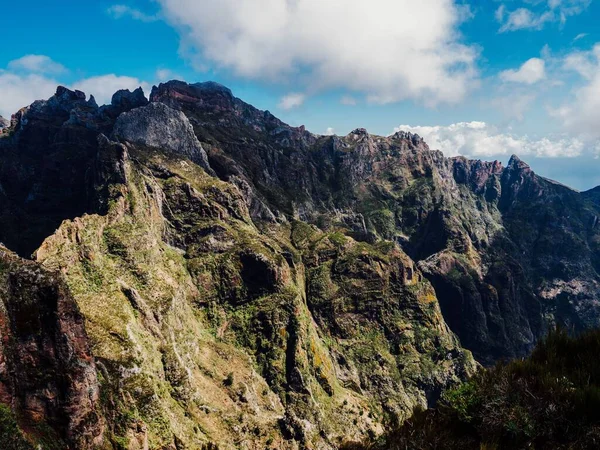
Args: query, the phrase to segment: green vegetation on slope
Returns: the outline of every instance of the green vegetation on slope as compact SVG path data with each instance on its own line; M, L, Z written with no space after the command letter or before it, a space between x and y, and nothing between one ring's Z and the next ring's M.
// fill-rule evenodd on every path
M18 426L13 413L8 405L0 404L0 443L5 450L33 450L33 448L24 438Z
M591 449L600 447L600 336L600 330L591 331L574 338L561 330L553 332L539 344L529 358L496 365L493 369L482 370L470 380L444 394L436 409L416 412L414 416L377 443L366 445L351 445L346 449L464 449Z

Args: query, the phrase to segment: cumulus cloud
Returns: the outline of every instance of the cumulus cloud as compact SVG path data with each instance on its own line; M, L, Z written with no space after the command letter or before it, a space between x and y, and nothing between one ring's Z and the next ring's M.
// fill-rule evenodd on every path
M563 66L566 70L576 72L587 80L591 80L597 75L600 68L600 44L596 44L590 51L577 51L567 55L564 59Z
M529 84L530 85L538 82L542 80L546 77L544 60L537 58L532 58L527 61L517 70L506 70L500 73L500 78L504 81L509 82Z
M57 74L65 72L66 70L64 66L54 61L49 57L44 55L30 54L14 60L10 61L7 66L10 71L21 71L37 73L52 74Z
M278 107L285 110L289 110L301 106L304 102L306 98L306 95L301 93L291 93L281 98L280 103L279 101Z
M568 17L580 14L590 5L591 0L548 0L547 2L543 1L526 1L527 4L531 4L532 8L521 7L509 12L506 11L505 5L501 5L496 11L495 15L497 20L503 24L499 30L501 33L526 29L535 30L542 30L546 24L557 22L561 24L565 23Z
M532 139L526 136L518 136L500 132L494 127L484 122L474 122L459 122L448 126L420 126L400 125L394 131L407 131L416 133L423 137L431 149L439 149L447 156L453 156L462 155L472 157L498 157L505 155L517 154L521 156L552 157L576 157L581 155L586 147L584 142L578 139L567 137Z
M330 127L329 126L323 134L327 136L335 135L335 132L334 128Z
M47 98L54 94L58 83L56 80L37 74L31 74L21 75L0 70L0 92L2 93L0 97L0 115L8 119L21 108L30 104L37 99Z
M312 89L343 88L366 94L371 101L383 103L414 99L433 105L442 102L457 102L463 99L477 77L475 64L477 50L461 43L457 26L469 16L468 9L452 0L370 0L259 0L158 0L162 7L162 14L181 34L183 48L196 64L203 66L208 63L217 68L225 68L242 77L283 82L296 82Z
M563 65L564 69L576 73L584 80L573 92L573 96L560 107L550 111L553 116L561 120L566 129L572 132L580 134L590 139L600 139L600 120L598 116L600 109L600 42L589 51L575 52L565 57Z
M130 6L120 4L116 4L108 8L107 11L110 15L116 19L127 17L144 22L154 22L160 19L159 18L158 15L151 15L137 9L129 7Z

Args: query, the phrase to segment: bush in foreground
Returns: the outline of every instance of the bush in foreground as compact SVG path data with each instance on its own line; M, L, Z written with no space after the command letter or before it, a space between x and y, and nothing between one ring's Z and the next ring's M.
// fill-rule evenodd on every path
M558 329L540 343L529 358L500 364L490 369L482 370L469 381L445 393L435 409L417 412L400 427L391 431L377 442L365 444L353 444L346 446L346 450L377 449L403 450L448 449L600 449L600 331L593 331L574 337Z

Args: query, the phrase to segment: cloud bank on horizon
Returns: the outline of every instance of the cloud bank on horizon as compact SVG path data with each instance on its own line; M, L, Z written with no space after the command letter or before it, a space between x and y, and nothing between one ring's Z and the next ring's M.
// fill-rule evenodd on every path
M584 142L578 138L568 137L562 137L533 139L526 136L516 136L509 133L502 133L495 127L483 122L462 122L444 126L421 126L399 125L394 131L406 131L418 134L425 139L430 148L442 150L447 156L455 156L464 155L477 158L485 158L505 156L516 154L524 156L547 157L551 158L564 157L580 157L585 148ZM600 153L600 148L593 148L596 153Z
M277 110L284 120L294 123L307 117L309 128L328 134L361 126L370 119L377 119L377 134L390 134L394 128L419 133L431 146L451 155L496 158L513 153L538 158L594 159L599 157L600 128L597 113L600 107L600 36L595 31L600 9L592 0L510 0L480 3L466 0L326 0L139 0L135 2L108 4L99 13L125 34L132 23L153 30L164 27L179 41L179 52L168 67L159 62L152 73L125 71L107 61L105 71L90 73L73 64L47 54L27 52L6 61L0 59L0 115L7 116L36 99L50 97L59 83L94 95L99 104L108 103L115 90L142 86L147 94L152 84L170 79L208 76L255 94L260 108ZM148 55L152 55L153 34L148 32ZM268 91L278 92L277 97L260 93Z

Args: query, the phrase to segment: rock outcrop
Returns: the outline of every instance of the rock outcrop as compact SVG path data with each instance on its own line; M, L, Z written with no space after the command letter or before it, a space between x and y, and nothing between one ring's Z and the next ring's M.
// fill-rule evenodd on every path
M72 299L82 316L68 315L58 329L77 329L79 356L90 350L84 372L72 371L70 356L55 350L57 375L92 389L95 372L101 396L81 398L82 389L33 418L82 448L143 448L336 448L343 442L381 433L383 423L404 420L416 406L433 406L443 390L472 374L476 366L468 347L482 364L526 354L555 322L577 330L597 326L599 319L599 197L595 191L582 194L538 176L514 156L506 168L499 163L445 157L416 135L402 132L383 138L358 128L346 136L318 136L301 127L292 127L234 97L230 90L218 84L170 81L153 88L149 104L140 90L118 92L110 105L99 107L82 93L59 88L55 96L20 110L0 142L0 239L9 248L36 261L26 263L56 276L66 299ZM81 411L70 413L74 424L55 421L56 412L70 408L69 399L80 399ZM38 333L55 337L57 322L41 321ZM37 438L15 407L16 419L28 440ZM16 384L11 395L22 399L35 390ZM29 341L17 342L13 355L30 350ZM6 291L6 302L20 302L18 291Z
M173 109L162 103L153 102L145 106L134 109L119 116L114 126L113 135L125 141L144 146L167 150L186 157L202 167L209 173L213 173L208 163L206 153L194 133L193 128L186 116L181 112Z
M169 81L154 89L151 97L181 110L189 117L200 140L213 143L208 149L209 163L223 180L242 179L275 216L279 214L327 227L342 222L355 238L371 242L380 239L395 240L419 266L434 285L447 321L466 347L471 349L480 361L490 364L499 359L526 355L555 322L576 330L600 324L600 312L592 299L598 295L597 229L592 226L598 214L597 203L590 202L591 195L580 193L536 175L524 162L513 156L505 169L499 162L470 161L464 158L444 158L440 152L431 149L416 135L400 132L388 137L372 136L362 128L342 137L315 136L301 128L293 128L231 96L229 92ZM557 244L543 246L546 240Z
M2 338L0 345L0 402L11 406L26 430L34 429L41 424L49 425L49 429L39 428L37 434L66 448L93 448L103 441L104 424L100 409L100 394L96 368L84 326L84 320L72 295L60 275L48 271L35 262L23 260L4 248L0 248L0 334Z
M136 89L132 92L126 89L117 91L112 97L111 102L111 106L120 111L128 111L135 108L145 106L148 104L148 100L147 100L141 87Z

